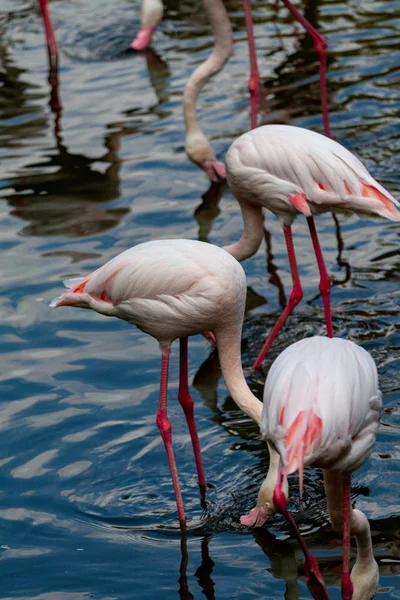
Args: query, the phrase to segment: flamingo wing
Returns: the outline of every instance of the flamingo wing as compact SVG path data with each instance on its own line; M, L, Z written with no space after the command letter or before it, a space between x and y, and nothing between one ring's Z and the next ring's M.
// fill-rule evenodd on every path
M55 307L68 305L89 308L108 316L115 316L131 322L163 343L167 343L178 337L192 335L213 329L235 299L240 303L245 295L246 281L243 269L235 259L221 248L193 240L159 240L141 244L123 252L91 274L81 279L66 280L68 291L52 302L51 306Z
M290 345L276 360L270 370L266 381L261 429L262 435L275 445L281 455L285 476L298 469L301 475L304 465L310 464L348 471L352 471L365 461L371 451L376 435L381 404L381 395L378 388L377 371L373 359L364 349L347 340L315 336Z

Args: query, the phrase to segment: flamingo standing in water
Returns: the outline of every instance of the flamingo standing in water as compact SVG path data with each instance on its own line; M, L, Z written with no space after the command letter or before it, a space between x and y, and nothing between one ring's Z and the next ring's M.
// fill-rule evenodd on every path
M241 519L242 525L261 526L273 511L270 501L271 480L277 482L273 497L273 507L287 518L293 527L306 557L306 575L314 560L307 549L287 508L287 500L281 489L289 474L299 471L301 498L304 466L311 465L324 468L324 479L330 517L335 530L343 531L343 547L342 594L344 600L368 600L376 594L379 576L378 566L374 559L369 523L363 512L350 508L350 474L364 463L371 453L379 426L379 414L382 407L382 395L378 388L377 369L371 356L362 348L348 340L315 336L302 340L286 348L273 363L265 382L261 430L262 437L279 452L280 462L274 464L260 490L257 506ZM307 575L309 586L315 598L328 598L323 581ZM350 577L350 534L355 535L357 544L357 559Z
M306 217L311 236L320 274L319 288L322 294L328 337L333 336L330 302L330 280L324 262L315 226L313 215L337 209L351 210L360 215L378 215L393 221L400 221L399 202L370 175L365 167L353 154L338 143L316 132L292 126L280 125L267 125L253 130L240 136L230 147L226 156L227 180L232 191L240 204L243 216L244 230L240 241L224 248L238 260L242 260L255 254L263 238L263 206L277 215L283 228L288 254L293 286L287 305L268 337L254 365L258 369L284 322L303 296L292 238L291 225L297 215L302 214Z
M211 330L217 342L222 372L233 399L244 412L260 425L262 404L253 394L246 384L241 365L241 334L246 296L246 278L243 269L235 259L221 248L198 241L170 239L144 243L127 250L86 277L64 281L69 290L50 304L54 307L67 306L90 308L103 315L114 316L132 323L158 340L161 350L161 379L157 423L166 449L173 482L180 524L182 529L187 526L172 443L171 427L167 414L167 400L168 368L171 342L180 337L180 373L178 397L186 417L193 446L200 489L205 490L205 480L199 442L193 414L193 402L188 391L187 350L187 337Z

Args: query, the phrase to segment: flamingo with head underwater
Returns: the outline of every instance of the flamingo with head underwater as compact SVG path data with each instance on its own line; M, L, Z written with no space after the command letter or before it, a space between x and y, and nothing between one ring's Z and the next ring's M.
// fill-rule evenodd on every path
M288 519L305 554L305 568L309 586L315 598L328 598L324 583L309 572L315 561L310 554L287 508L287 500L281 486L290 474L299 471L301 498L304 466L311 465L323 468L329 513L334 528L343 534L343 547L342 594L344 600L368 600L376 594L379 576L378 567L374 559L369 522L362 512L350 507L350 474L364 463L370 454L374 444L379 424L379 415L382 405L382 395L378 388L378 378L375 363L367 351L349 340L316 336L294 343L281 353L270 368L265 385L261 427L262 437L280 454L280 460L273 464L260 490L257 505L249 514L241 518L242 524L260 527L275 509ZM350 534L355 535L357 544L357 559L350 576ZM276 482L272 507L270 490L272 481Z
M399 203L389 192L372 177L358 158L340 144L318 133L298 127L283 125L267 125L250 131L237 138L228 151L226 157L226 174L230 188L240 204L244 223L244 230L239 241L224 248L240 261L255 254L264 236L262 208L267 208L277 216L283 228L289 261L293 286L287 305L268 337L254 365L255 369L259 367L272 343L286 319L303 296L294 249L291 226L297 215L302 214L306 217L320 273L319 287L323 300L328 337L333 336L330 302L330 280L325 265L315 226L314 215L337 209L351 210L360 215L376 215L395 221L400 221Z
M64 281L69 290L50 304L54 307L71 306L91 309L103 315L117 317L136 325L159 342L162 356L159 400L157 422L166 450L172 478L181 528L186 528L186 520L172 443L171 427L167 413L168 369L171 343L176 339L180 338L180 371L178 397L186 418L193 446L200 489L205 490L205 478L193 411L193 402L188 390L187 337L212 330L217 342L222 372L233 399L244 412L259 424L261 419L262 404L251 392L246 383L241 365L241 333L246 297L246 277L241 265L230 255L222 249L204 242L171 239L142 243L122 253L86 277Z

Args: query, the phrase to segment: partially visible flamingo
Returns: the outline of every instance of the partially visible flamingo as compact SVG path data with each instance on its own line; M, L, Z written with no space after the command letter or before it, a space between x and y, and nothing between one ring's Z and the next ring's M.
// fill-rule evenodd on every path
M163 5L162 0L142 0L140 20L141 18L141 26L140 30L130 45L131 48L137 51L143 50L149 46L151 42L153 34L157 26L162 19L163 15Z
M311 236L320 274L319 288L322 293L328 337L333 336L330 302L330 280L324 262L315 226L313 215L337 209L351 210L360 215L378 215L393 221L400 221L399 202L370 175L362 163L350 152L338 143L313 131L287 125L268 125L250 131L239 137L230 147L226 156L226 172L229 186L240 204L243 216L244 230L240 241L224 248L238 260L242 260L255 254L263 238L263 206L277 215L282 225L289 258L293 287L288 303L268 337L254 365L255 369L259 367L272 343L286 319L303 296L292 238L291 225L297 215L302 214L306 217Z
M180 338L180 375L178 397L184 411L193 445L199 483L202 490L205 486L205 477L193 412L193 402L189 394L187 368L187 337L207 331L212 331L217 341L221 367L228 388L234 400L245 413L260 424L262 404L252 393L246 383L241 365L241 333L246 297L246 279L244 271L238 262L221 248L199 241L170 239L144 243L125 251L86 277L64 281L69 290L50 304L54 307L73 306L92 309L106 316L114 316L136 325L159 341L162 356L160 390L157 423L165 445L172 477L181 529L187 526L172 443L171 427L167 414L167 392L170 346L175 339Z
M185 86L183 99L186 136L185 148L188 156L192 161L203 169L212 181L217 181L225 177L225 169L223 163L217 160L216 156L209 142L198 123L196 105L198 96L207 81L222 69L232 54L232 32L229 17L222 0L202 0L211 25L214 37L214 45L212 53L190 76ZM282 0L289 10L300 22L312 38L320 60L320 75L321 99L324 125L326 136L330 134L326 87L326 58L327 42L288 0ZM243 0L248 41L251 73L248 85L251 98L251 128L256 128L257 107L260 85L260 77L258 69L252 21L251 0Z
M371 453L379 426L379 414L382 407L382 395L378 388L378 377L375 363L367 351L349 340L316 336L302 340L286 348L273 363L265 382L261 430L262 437L278 451L281 460L271 466L267 479L277 481L273 497L273 507L288 519L305 553L305 565L309 586L315 598L328 598L323 581L310 577L308 573L315 561L309 553L287 508L287 500L280 487L289 474L299 471L301 498L304 466L310 465L323 468L329 513L334 528L343 532L343 547L342 594L344 600L368 600L376 594L379 576L378 567L374 559L369 523L364 514L350 507L350 474L364 463ZM257 507L241 519L242 525L261 526L273 511L270 502L270 491L266 496L263 489L271 487L266 480L260 490ZM350 533L355 535L357 543L357 560L350 576Z

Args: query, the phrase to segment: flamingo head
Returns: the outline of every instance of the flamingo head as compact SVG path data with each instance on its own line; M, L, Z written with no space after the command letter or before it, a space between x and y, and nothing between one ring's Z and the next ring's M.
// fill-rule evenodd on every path
M141 51L147 48L150 44L152 39L153 33L157 25L150 27L141 29L137 34L135 39L131 42L130 47L134 50Z
M187 126L185 145L185 149L189 159L201 168L202 168L212 182L219 182L225 180L225 164L217 160L216 156L207 139L203 133L197 125L193 126Z
M248 514L241 517L240 520L241 524L251 527L261 527L272 516L277 512L273 500L276 484L276 474L272 475L271 469L259 490L257 504ZM288 487L286 477L282 483L282 491L287 499L288 493Z
M200 165L207 175L212 182L220 182L226 179L225 171L225 167L223 163L217 160L207 160L200 164Z

